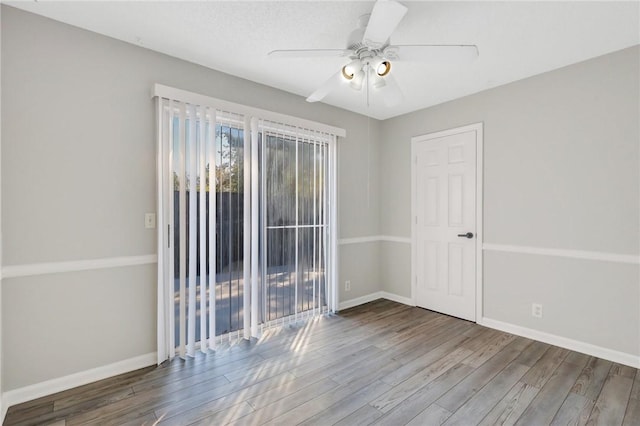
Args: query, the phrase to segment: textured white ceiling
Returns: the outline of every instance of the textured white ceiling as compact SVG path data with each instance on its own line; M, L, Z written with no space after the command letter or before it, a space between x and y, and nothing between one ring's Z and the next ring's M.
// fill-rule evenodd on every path
M480 54L479 59L471 65L461 66L395 62L392 71L404 95L404 101L396 107L385 107L373 92L368 107L363 92L355 92L346 87L324 98L326 103L380 119L396 116L621 49L640 43L640 5L639 1L619 2L485 2L419 2L401 1L409 10L390 40L396 44L477 44ZM235 1L169 2L58 2L6 2L12 6L254 81L306 97L347 62L348 58L273 59L266 56L273 49L344 48L349 33L355 28L358 17L372 10L373 1L343 2L310 1L248 2Z

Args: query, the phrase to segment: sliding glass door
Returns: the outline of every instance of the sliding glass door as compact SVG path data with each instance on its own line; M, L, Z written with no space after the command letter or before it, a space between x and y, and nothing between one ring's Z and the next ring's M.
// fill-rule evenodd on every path
M220 342L259 335L260 328L284 322L295 322L306 317L328 311L331 289L329 275L331 253L330 200L332 196L331 159L333 138L328 134L229 113L214 108L161 99L158 108L160 202L159 309L159 341L165 341L167 357L194 355L196 350L214 349Z

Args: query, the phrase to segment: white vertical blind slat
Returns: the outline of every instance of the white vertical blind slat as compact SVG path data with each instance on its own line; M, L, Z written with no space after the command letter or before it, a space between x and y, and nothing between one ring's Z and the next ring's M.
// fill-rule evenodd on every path
M216 197L217 185L215 173L216 167L216 111L211 108L209 122L209 131L207 135L209 146L209 214L208 218L209 228L209 278L208 282L209 296L209 347L212 351L216 349L216 276L217 272L216 263Z
M166 244L165 235L163 229L159 228L157 243L157 251L158 255L157 272L159 278L162 278L163 285L159 285L157 289L157 317L158 322L157 333L157 340L158 344L157 353L157 364L163 362L168 356L168 349L166 345L168 325L167 322L168 318L166 296L167 296L166 281L166 256L169 251L164 249L164 244ZM165 110L164 106L165 102L162 98L156 98L156 115L157 147L157 189L158 193L156 209L159 223L164 223L166 191L165 175L167 170L166 151L163 141L167 139L168 135L165 129L166 121L164 118Z
M168 106L168 131L169 135L168 144L168 166L167 175L168 209L168 236L169 240L168 245L168 273L167 282L165 283L169 296L166 302L169 315L168 325L169 325L168 335L169 359L173 359L176 353L175 334L176 327L175 316L175 231L175 207L174 168L175 170L173 139L174 128L173 124L174 118L174 108L173 101L169 101Z
M251 245L251 337L258 337L258 320L259 316L258 309L258 293L259 243L258 238L251 238ZM260 212L258 199L259 183L259 178L258 167L251 167L250 184L251 182L251 236L259 236L259 216ZM258 165L258 122L256 118L252 118L251 123L250 152L252 165Z
M268 253L267 234L266 196L266 168L267 146L266 147L267 138L263 126L263 122L261 119L259 127L262 133L261 148L262 146L262 153L260 169L261 171L260 183L262 189L260 195L261 199L260 206L261 206L260 211L261 218L260 219L262 225L260 231L262 235L261 241L262 245L261 250L261 261L262 267L261 276L261 280L263 288L262 295L262 302L264 320L265 322L271 319L267 310L267 306L270 301L270 297L267 293L269 287L269 283L267 277L267 257Z
M316 237L318 230L317 228L318 224L316 212L316 201L317 193L316 195L317 173L316 167L317 159L317 145L316 140L312 140L313 144L313 176L312 174L313 182L313 208L312 213L313 235L312 274L313 295L312 302L312 308L315 313L316 309L316 298L320 292L316 291L318 266L316 256L317 256L316 249L317 244ZM318 307L320 307L320 303L318 303Z
M317 254L318 256L316 265L318 269L318 310L322 309L322 273L323 270L322 265L322 255L324 248L324 242L322 235L324 232L324 223L323 208L324 193L321 185L318 185L318 195L317 199L318 207L318 219L319 225L317 235L318 241ZM322 161L318 168L318 174L317 178L319 182L325 182L321 175L324 169ZM318 155L320 156L320 160L324 158L323 154L324 150L323 145L318 145Z
M206 107L198 107L198 126L199 130L198 137L199 181L199 257L200 277L199 281L200 287L200 299L199 303L200 321L200 347L201 351L206 353L207 349L206 341L207 337L207 282L206 278L207 270L207 239L206 202L207 190L206 151L207 146L206 133Z
M325 297L328 298L328 290L327 285L328 281L327 258L328 245L327 242L328 240L327 235L328 231L327 220L327 174L328 162L326 145L322 145L322 158L323 168L322 181L324 184L322 188L322 219L323 227L321 235L322 235L322 254L323 252L322 261L323 261L322 266L324 290Z
M294 141L295 145L295 189L296 187L295 196L295 242L294 246L295 254L295 262L294 305L295 319L297 323L298 309L298 291L300 284L300 278L304 279L304 273L300 274L299 259L299 225L300 219L299 198L300 191L299 172L298 168L300 163L299 148L300 144L299 135L296 128L296 133ZM285 137L283 134L283 140Z
M285 297L287 294L285 287L287 285L291 286L291 274L287 274L287 281L283 280L281 288L282 301L284 306L289 299ZM297 248L296 246L294 256L294 270L295 274L293 279L294 291L297 291L297 275L298 271L297 260ZM283 315L283 325L286 319L291 323L291 308L289 303L288 310L286 306L282 307ZM285 130L283 125L280 129L280 133L279 137L283 142L283 149L287 145ZM297 192L294 198L295 220L297 225ZM295 243L297 246L297 226L294 235ZM285 156L283 153L282 163L282 167L285 167ZM297 167L297 143L295 149L296 157L295 162ZM297 188L297 173L294 177ZM286 235L287 231L283 230L283 236ZM289 297L290 295L290 287L289 289Z
M195 356L196 315L197 311L197 292L196 288L197 270L197 228L198 224L197 215L197 193L196 189L197 173L197 156L195 107L191 105L188 110L189 118L188 140L187 143L189 163L188 166L188 181L189 187L188 191L189 199L188 230L189 234L188 275L188 313L187 354L190 356Z
M330 202L332 194L331 187L331 183L327 182L325 189L326 193L325 194L325 237L328 243L325 248L325 275L328 281L330 279L332 272L329 268L329 265L332 254L331 249L331 243L330 238L332 230L331 229L331 225L329 221L330 210ZM332 171L332 164L330 150L327 146L325 149L327 172L328 170L327 180L331 175ZM329 310L331 311L333 298L333 290L330 285L327 292L327 305L329 306Z
M338 308L337 275L338 268L337 245L337 236L338 232L337 219L337 175L338 171L336 149L336 136L332 135L329 145L330 171L328 188L330 192L330 196L329 205L331 209L329 213L330 243L330 253L329 266L330 270L329 275L330 282L335 283L329 286L331 293L331 298L329 302L329 310L334 313Z
M327 178L328 172L326 152L326 144L321 145L322 173L322 178L323 186L322 184L321 213L323 227L320 234L322 239L321 253L322 283L321 282L325 304L328 296L327 285L328 281L327 268L327 255L326 257L328 241L327 240L327 228L328 230L326 211Z
M325 213L326 217L325 222L326 228L325 237L328 243L325 250L326 261L325 264L326 269L325 271L325 275L329 280L333 271L330 268L330 260L332 257L331 243L330 239L332 231L331 228L331 223L329 222L331 197L332 197L331 182L328 181L326 186L325 203L326 212ZM329 148L327 147L325 150L328 174L327 178L329 178L333 172L332 168L333 166ZM327 294L327 302L330 311L333 305L333 289L329 286Z
M178 125L179 137L179 237L179 329L179 356L184 358L186 354L186 336L187 332L186 327L186 276L187 268L186 257L187 253L186 240L187 227L186 224L186 150L185 105L180 103L180 117Z
M252 310L250 309L252 292L250 291L251 287L251 197L250 199L251 187L251 170L250 166L251 152L250 136L251 128L250 118L245 116L243 131L243 137L244 141L243 146L243 212L243 290L244 336L245 340L251 338L251 320Z

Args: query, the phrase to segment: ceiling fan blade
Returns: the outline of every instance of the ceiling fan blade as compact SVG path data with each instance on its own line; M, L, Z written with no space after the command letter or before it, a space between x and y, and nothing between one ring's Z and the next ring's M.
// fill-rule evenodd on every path
M308 97L306 99L307 102L315 102L320 101L330 93L339 87L341 82L342 76L342 71L340 70L323 83L321 86Z
M344 49L296 49L294 50L274 50L268 53L268 56L275 58L302 58L325 57L347 57L354 53L352 50Z
M477 46L473 45L396 45L385 48L384 53L385 57L392 60L429 62L430 63L457 64L465 64L473 62L479 55Z
M407 7L393 0L378 0L375 4L365 31L362 42L367 46L375 48L379 48L385 45L390 36L407 12Z
M393 107L398 105L404 100L404 96L395 79L392 75L387 75L385 78L385 86L380 89L380 94L386 107Z

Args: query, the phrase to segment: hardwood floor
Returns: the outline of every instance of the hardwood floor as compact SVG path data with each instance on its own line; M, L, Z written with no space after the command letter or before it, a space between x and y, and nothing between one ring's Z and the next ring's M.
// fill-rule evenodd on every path
M179 360L115 377L12 407L7 414L5 425L64 424L145 425L299 425L493 425L497 424L540 425L554 424L640 425L640 373L635 369L542 343L485 328L466 321L384 300L378 300L302 326L269 331L259 341L245 342L185 361Z

